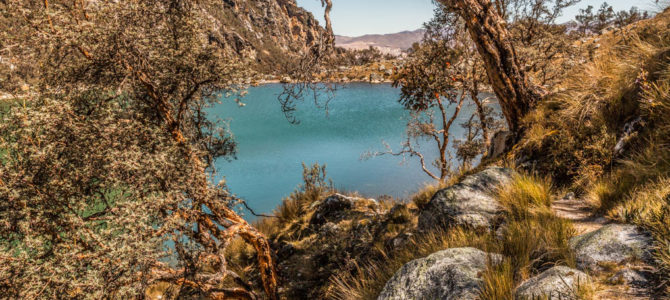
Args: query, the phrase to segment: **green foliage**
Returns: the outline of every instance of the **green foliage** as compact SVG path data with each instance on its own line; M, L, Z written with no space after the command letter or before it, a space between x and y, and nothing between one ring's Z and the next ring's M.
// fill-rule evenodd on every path
M585 9L580 9L579 13L575 18L579 25L579 30L582 34L593 33L600 33L605 29L611 26L615 26L620 28L650 17L648 11L640 11L637 7L633 6L627 11L623 10L616 13L613 8L608 3L604 2L598 10L594 13L594 7L590 5Z
M246 75L239 62L211 41L214 25L206 12L210 9L221 9L221 1L164 1L120 2L22 1L0 1L0 24L2 28L2 47L12 45L12 50L3 55L17 71L3 74L2 93L20 93L26 101L2 116L0 146L5 152L0 169L0 291L3 297L28 299L41 298L114 299L135 298L158 281L199 280L202 269L201 258L218 255L235 232L224 232L219 226L239 225L249 237L255 234L230 208L236 204L224 185L211 186L206 169L214 158L234 154L234 142L224 128L208 120L204 109L216 100L221 92L238 93L240 86L234 84ZM224 288L231 284L222 281L231 274L225 267L209 273L208 282ZM263 241L262 237L254 236L256 242Z

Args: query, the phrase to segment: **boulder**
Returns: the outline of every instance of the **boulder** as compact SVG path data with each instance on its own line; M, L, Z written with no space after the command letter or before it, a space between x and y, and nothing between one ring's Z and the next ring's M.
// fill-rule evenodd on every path
M477 299L481 282L480 275L485 269L488 261L500 261L501 257L497 254L489 254L474 248L453 248L434 253L424 258L413 260L402 266L386 284L378 297L378 300L433 299L442 299L446 300L457 299Z
M489 146L489 148L486 154L482 159L484 160L496 158L505 152L513 142L512 140L514 136L511 131L497 131L494 135Z
M587 283L590 280L588 275L578 270L563 266L556 266L545 271L540 274L525 281L516 289L516 299L537 299L560 300L576 299L576 293L578 285Z
M650 284L650 276L653 276L649 272L641 271L629 268L624 268L616 273L607 280L608 283L613 285L624 284L634 286L645 287Z
M351 210L357 206L376 207L378 203L373 199L367 199L348 197L337 193L327 197L323 200L313 203L311 208L315 211L314 212L310 220L310 225L322 225L328 222L337 222L349 215Z
M578 268L584 270L597 271L601 270L601 264L618 264L629 261L640 260L649 262L652 258L651 254L652 238L649 234L642 231L636 226L632 225L618 224L609 224L595 231L575 237L570 240L570 246L574 249Z
M509 182L514 173L511 169L492 167L481 172L467 177L459 183L438 191L420 213L419 218L419 229L426 230L437 227L447 227L455 225L461 225L476 228L489 228L496 225L501 208L492 194L499 185Z
M369 81L372 83L379 83L383 81L384 80L383 76L377 73L371 73L369 77Z

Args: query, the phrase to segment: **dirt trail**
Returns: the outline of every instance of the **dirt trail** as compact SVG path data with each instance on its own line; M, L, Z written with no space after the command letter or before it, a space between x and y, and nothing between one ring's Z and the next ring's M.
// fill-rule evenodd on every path
M567 196L561 199L555 200L552 204L552 208L556 215L562 218L572 220L578 235L594 231L608 223L608 220L603 217L594 216L592 208L583 200Z
M577 235L588 233L597 230L610 222L605 217L595 215L592 208L583 200L572 196L567 196L552 202L552 209L556 215L562 218L568 219L572 221ZM613 285L605 283L606 279L612 274L591 274L596 276L596 291L593 299L601 300L610 299L619 300L628 299L632 300L655 299L648 296L649 292L647 289L642 289L621 284ZM645 269L650 267L645 265L641 265L637 268Z

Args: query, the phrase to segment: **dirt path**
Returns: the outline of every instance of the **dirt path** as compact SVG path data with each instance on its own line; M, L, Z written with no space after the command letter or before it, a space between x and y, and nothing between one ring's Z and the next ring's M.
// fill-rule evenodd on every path
M552 204L552 208L556 215L562 218L568 219L572 221L576 230L578 235L579 235L594 231L608 223L608 220L603 217L594 216L592 209L582 200L572 197L565 197L561 199L555 200Z
M601 216L596 216L590 206L583 200L567 196L552 202L552 209L557 216L573 221L574 228L577 230L576 234L579 235L595 231L609 223L609 220ZM627 286L624 284L619 284L613 285L606 282L612 274L594 274L597 282L595 287L597 291L595 292L594 299L602 300L609 299L619 300L628 299L634 300L653 299L648 296L648 290ZM636 266L643 269L648 267L647 265Z

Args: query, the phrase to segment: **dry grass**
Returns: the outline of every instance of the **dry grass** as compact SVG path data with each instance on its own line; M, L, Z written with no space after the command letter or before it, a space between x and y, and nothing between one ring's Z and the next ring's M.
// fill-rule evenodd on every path
M372 262L362 263L355 266L353 270L347 270L332 279L326 296L330 299L350 300L357 299L376 299L387 281L406 263L412 260L417 259L448 248L465 247L472 247L495 252L496 245L493 238L490 234L473 232L458 228L446 231L431 232L413 239L401 249L392 253L384 253L384 259Z
M574 236L575 232L570 221L555 216L551 209L551 185L549 180L527 175L518 175L511 183L501 188L498 194L498 200L505 209L506 220L502 236L498 241L498 247L505 258L502 264L488 267L484 275L484 284L480 292L480 298L484 300L503 299L513 299L514 288L518 283L555 265L565 265L574 267L574 256L568 244L569 239Z
M504 261L496 265L489 263L485 271L482 276L483 283L480 291L479 298L482 300L515 300L515 291L516 283L514 279L514 272L511 261L509 259L505 259Z
M481 293L482 299L513 299L514 289L519 282L556 264L574 266L574 260L567 241L575 234L570 222L556 217L550 209L551 199L551 185L549 180L527 175L519 175L510 184L499 191L498 198L505 208L507 222L500 238L492 232L473 231L461 228L453 228L447 231L432 232L415 237L406 245L399 249L389 253L380 248L381 259L356 264L352 270L344 270L332 279L326 297L334 299L375 299L386 283L402 265L414 259L421 258L438 251L456 247L474 247L490 253L501 253L505 257L502 263L498 265L491 264L483 274L484 283ZM430 192L437 191L438 187L432 187ZM430 199L424 195L422 199ZM426 195L431 193L425 190Z
M436 192L449 186L451 184L439 181L431 184L427 184L421 189L411 197L411 201L417 208L422 209L426 206L435 194Z
M561 91L553 95L525 120L529 129L517 155L530 157L537 161L536 170L552 175L559 184L568 185L574 190L585 193L587 197L600 212L619 221L634 223L646 228L653 233L657 244L657 257L663 270L659 273L666 282L670 282L670 223L670 205L668 199L670 180L670 94L670 33L667 29L670 24L670 9L655 18L638 23L620 32L607 34L590 43L599 43L600 48L592 59L584 63L564 80ZM642 121L639 130L629 137L627 150L621 154L614 152L615 145L622 136L624 125L639 117Z

